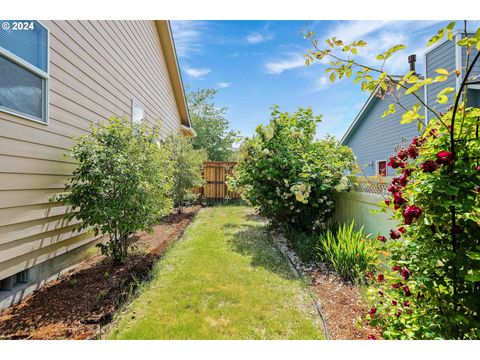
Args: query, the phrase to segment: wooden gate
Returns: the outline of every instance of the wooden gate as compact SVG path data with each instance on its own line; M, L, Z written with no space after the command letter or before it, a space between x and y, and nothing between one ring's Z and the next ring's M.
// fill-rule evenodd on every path
M203 187L195 190L194 192L200 194L202 199L213 200L236 199L240 198L240 194L233 191L229 191L226 182L228 176L232 175L233 169L237 162L218 162L210 161L204 163L203 172L203 176L205 180L205 183Z

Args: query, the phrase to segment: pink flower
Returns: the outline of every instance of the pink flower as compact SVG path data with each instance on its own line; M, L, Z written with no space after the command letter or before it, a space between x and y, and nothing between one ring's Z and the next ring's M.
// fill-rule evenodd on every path
M423 162L420 166L423 171L427 173L431 173L436 170L437 170L438 166L437 165L434 161L430 160L426 160L428 161Z
M401 233L397 230L393 230L393 228L390 232L390 238L393 239L397 239L401 237Z
M376 336L371 334L369 334L367 339L370 340L377 340Z
M454 161L453 157L454 157L452 152L446 151L441 151L436 155L437 159L436 160L437 164L444 165L448 165Z
M389 198L388 198L386 200L385 198L385 203L388 207L391 203L391 199Z
M377 240L382 242L386 242L388 240L384 237L386 236L379 235L377 238Z

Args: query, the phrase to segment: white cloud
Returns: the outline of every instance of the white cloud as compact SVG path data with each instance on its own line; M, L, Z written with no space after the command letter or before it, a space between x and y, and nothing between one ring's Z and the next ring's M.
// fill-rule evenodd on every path
M201 79L202 79L208 74L211 72L211 69L207 68L193 68L188 66L184 66L183 70L184 70L186 74L194 78Z
M322 76L318 78L315 81L313 88L313 92L318 92L326 89L331 87L332 85L327 76Z
M291 54L285 59L272 61L265 63L265 67L267 72L273 74L280 74L287 70L289 70L305 66L305 59L302 54Z
M251 33L247 35L246 40L248 43L253 44L261 43L272 39L274 37L270 34L263 34L256 32L251 32Z
M216 84L217 88L226 88L230 87L230 83L226 82L220 82Z
M189 58L192 54L200 52L202 48L200 44L201 35L205 27L205 22L199 21L191 20L193 21L171 21L172 32L174 38L177 55L184 58Z

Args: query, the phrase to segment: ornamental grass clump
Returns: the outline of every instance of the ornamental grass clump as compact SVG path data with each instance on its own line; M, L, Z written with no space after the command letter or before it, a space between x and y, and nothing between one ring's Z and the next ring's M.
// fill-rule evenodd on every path
M329 229L324 234L320 235L318 242L318 254L319 258L328 263L330 263L335 271L346 279L353 282L358 282L364 278L364 274L375 270L379 260L379 241L375 239L370 239L362 227L357 232L354 220L349 224L344 224L338 227L336 233Z

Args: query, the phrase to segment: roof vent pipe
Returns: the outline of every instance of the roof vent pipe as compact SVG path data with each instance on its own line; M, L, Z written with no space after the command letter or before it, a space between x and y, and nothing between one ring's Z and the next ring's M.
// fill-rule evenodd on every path
M416 55L417 54L413 54L409 56L408 55L408 60L410 67L410 71L414 71L412 72L416 73L415 69Z

